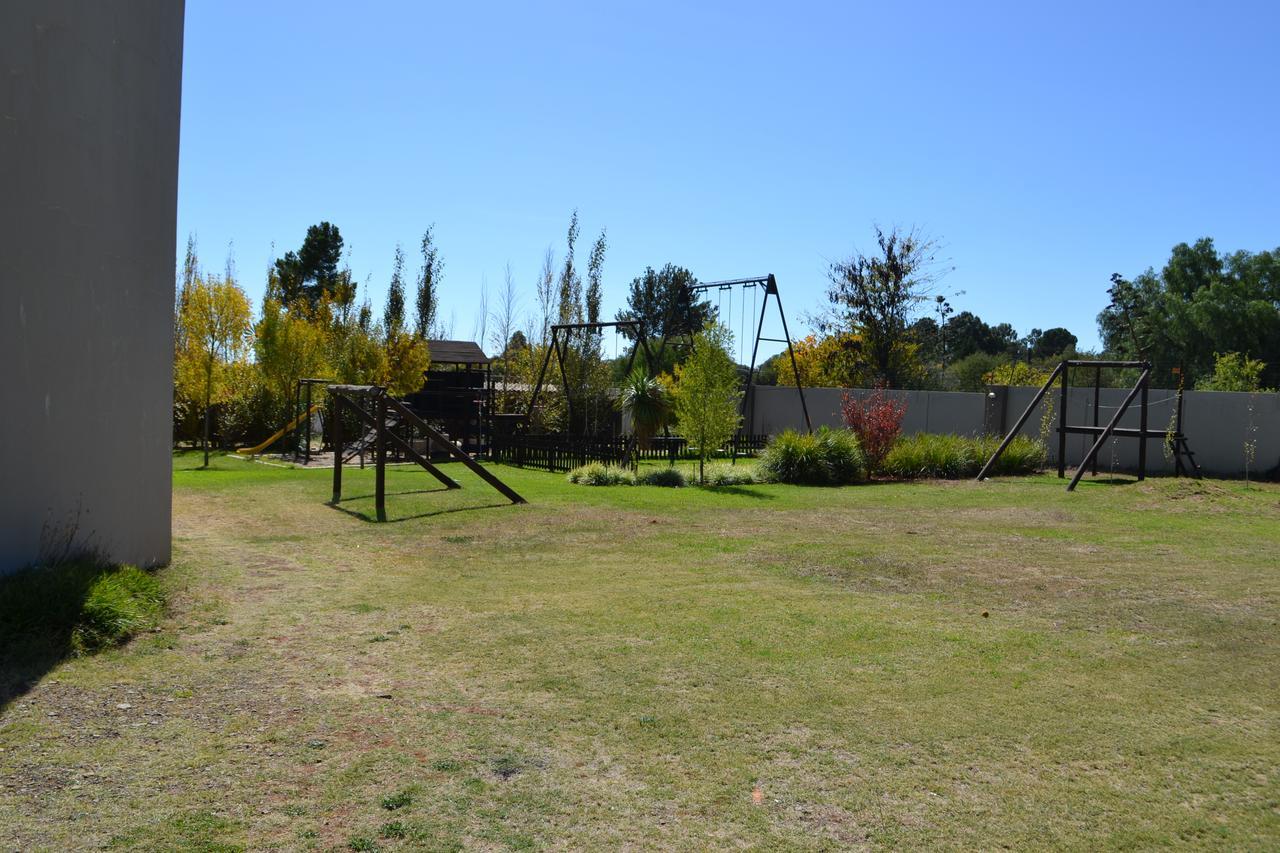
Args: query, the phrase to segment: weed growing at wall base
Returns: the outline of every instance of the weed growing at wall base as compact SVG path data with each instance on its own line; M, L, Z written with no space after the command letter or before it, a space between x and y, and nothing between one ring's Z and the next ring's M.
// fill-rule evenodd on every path
M89 654L123 642L133 635L156 625L164 607L164 592L154 575L133 566L110 566L91 559L79 559L48 566L33 567L0 580L0 653L7 657L42 645L57 654Z

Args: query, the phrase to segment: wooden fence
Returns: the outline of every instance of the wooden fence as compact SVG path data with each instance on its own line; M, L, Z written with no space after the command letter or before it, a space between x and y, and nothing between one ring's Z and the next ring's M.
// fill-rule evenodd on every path
M549 471L562 472L593 462L630 468L637 459L665 459L673 462L690 454L687 439L677 436L657 436L651 439L648 447L640 448L628 437L606 438L587 438L554 434L536 435L492 435L489 457L496 462ZM750 456L759 453L767 444L768 436L761 434L738 434L718 452L724 455Z

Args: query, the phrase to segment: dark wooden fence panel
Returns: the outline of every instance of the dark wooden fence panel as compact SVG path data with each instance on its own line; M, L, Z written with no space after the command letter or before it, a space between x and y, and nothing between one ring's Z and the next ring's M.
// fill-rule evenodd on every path
M636 459L659 459L675 461L689 452L688 440L677 436L659 436L652 438L648 447L638 448L630 438L587 438L559 435L494 435L491 440L490 457L495 462L555 472L565 472L592 462L629 467ZM768 440L768 435L738 434L721 452L727 454L735 452L739 456L754 455L764 449Z

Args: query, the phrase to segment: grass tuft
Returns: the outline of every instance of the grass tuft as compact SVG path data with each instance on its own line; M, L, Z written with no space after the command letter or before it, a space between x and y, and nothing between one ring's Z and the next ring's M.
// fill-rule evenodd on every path
M381 803L383 809L390 811L395 811L412 804L413 800L412 792L408 790L403 790L394 794L388 795L382 798Z

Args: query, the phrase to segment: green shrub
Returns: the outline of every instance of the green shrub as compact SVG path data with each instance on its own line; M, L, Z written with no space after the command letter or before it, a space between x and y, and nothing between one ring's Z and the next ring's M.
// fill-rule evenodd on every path
M755 483L755 476L751 469L745 466L739 466L720 464L706 468L705 485L716 487L747 485Z
M848 430L834 430L824 427L812 434L802 434L789 430L773 438L761 457L757 469L760 479L775 482L812 485L842 485L866 479L866 461L856 436Z
M883 463L883 473L898 479L932 478L937 479L963 479L975 477L1002 440L997 437L983 437L979 438L951 435L921 434L899 438ZM1045 446L1041 441L1018 435L1004 453L991 473L1002 476L1032 473L1044 464Z
M651 468L640 473L635 478L635 484L652 486L677 488L686 486L687 482L685 474L677 467L661 467Z
M89 654L124 641L134 634L157 625L163 609L164 595L159 583L152 574L132 566L112 567L91 559L79 559L48 566L34 567L0 579L0 652L34 644L50 645L55 653Z
M574 469L568 473L567 478L570 483L582 485L599 486L631 485L635 484L635 475L628 469L592 462Z

